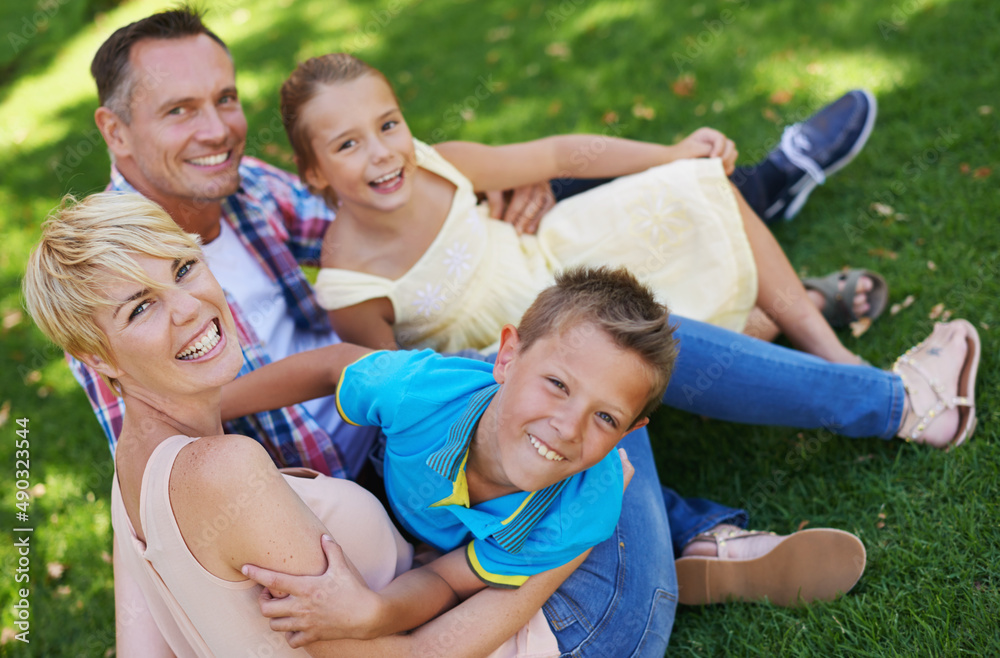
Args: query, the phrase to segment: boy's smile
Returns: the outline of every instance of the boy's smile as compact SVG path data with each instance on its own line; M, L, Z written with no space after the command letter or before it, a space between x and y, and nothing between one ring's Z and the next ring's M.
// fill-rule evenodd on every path
M509 324L503 331L493 377L502 385L484 413L469 451L467 470L471 503L518 491L537 491L592 467L611 452L626 433L644 425L649 419L637 418L648 401L652 383L646 365L636 353L618 347L604 331L591 324L583 324L538 340L522 352L516 330Z

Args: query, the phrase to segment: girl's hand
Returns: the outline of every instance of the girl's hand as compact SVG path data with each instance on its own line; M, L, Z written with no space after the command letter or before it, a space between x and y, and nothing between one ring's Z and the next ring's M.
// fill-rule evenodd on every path
M618 453L622 463L623 473L624 489L626 489L635 473L634 467L629 460L626 452L624 448L619 448Z
M516 188L512 192L485 192L489 206L490 217L511 223L519 234L535 234L541 219L555 204L555 198L548 181Z
M265 587L258 600L262 615L271 619L270 628L277 632L284 632L290 648L298 648L320 640L355 639L369 639L380 636L381 600L378 594L370 590L356 569L333 539L325 535L321 541L328 563L327 571L318 576L294 576L246 564L242 570L248 578Z
M726 175L730 175L734 170L738 152L733 141L720 132L711 128L705 127L698 129L675 145L682 151L684 158L697 158L716 157L721 158Z

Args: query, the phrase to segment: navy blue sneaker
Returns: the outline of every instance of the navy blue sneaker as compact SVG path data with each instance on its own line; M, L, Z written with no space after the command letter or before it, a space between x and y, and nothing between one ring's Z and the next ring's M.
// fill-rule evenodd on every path
M764 221L770 223L780 219L790 220L798 213L813 190L825 182L826 178L848 164L862 149L870 136L877 114L877 103L873 95L865 90L853 90L823 108L805 121L788 126L783 133L780 145L769 153L764 163L757 166L768 180L764 185L767 189L757 211Z

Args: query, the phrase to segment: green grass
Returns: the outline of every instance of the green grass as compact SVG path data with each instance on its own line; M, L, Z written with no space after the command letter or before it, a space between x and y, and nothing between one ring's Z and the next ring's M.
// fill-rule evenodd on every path
M679 610L670 649L676 655L1000 655L1000 548L1000 450L997 438L997 348L1000 247L997 147L1000 107L992 111L1000 81L1000 5L986 0L829 1L816 3L705 0L697 3L579 0L545 3L526 0L302 2L217 3L208 20L232 46L249 125L249 151L284 167L290 163L285 135L272 131L278 85L299 59L331 50L350 49L382 69L395 84L414 133L428 140L463 138L496 143L570 131L605 131L610 117L623 136L669 142L703 124L718 127L735 139L747 163L775 142L783 126L849 89L864 86L876 93L881 108L875 134L857 161L816 192L797 220L774 230L799 270L818 275L846 264L877 269L889 279L894 303L913 295L913 305L845 344L880 366L930 331L929 312L938 304L980 326L984 349L979 381L980 428L972 443L948 454L895 442L851 440L789 429L744 427L663 410L652 427L662 479L682 491L752 508L754 526L788 533L800 525L836 526L859 534L869 551L868 570L852 594L836 602L792 611L758 604ZM9 471L1 475L0 623L11 630L14 595L14 418L30 418L31 484L45 486L31 502L31 645L5 639L2 655L105 656L113 652L113 605L109 523L110 457L86 401L60 359L23 314L17 285L40 222L64 193L89 194L107 183L108 159L91 120L96 98L87 66L99 43L115 28L162 7L149 0L126 3L11 0L0 9L0 304L3 368L0 377L0 461ZM683 72L696 82L692 95L678 96L671 87ZM870 210L876 200L905 216L888 219ZM652 120L633 115L637 104L654 110Z

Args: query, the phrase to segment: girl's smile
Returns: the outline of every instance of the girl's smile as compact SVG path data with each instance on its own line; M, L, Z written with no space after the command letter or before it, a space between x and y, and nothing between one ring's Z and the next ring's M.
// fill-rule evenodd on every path
M412 195L412 181L416 168L416 158L412 136L406 124L392 90L380 76L363 75L353 80L322 86L319 92L303 106L301 112L315 156L315 165L305 173L306 180L316 189L333 191L342 210L346 209L356 216L364 216L373 212L388 213L405 208Z

